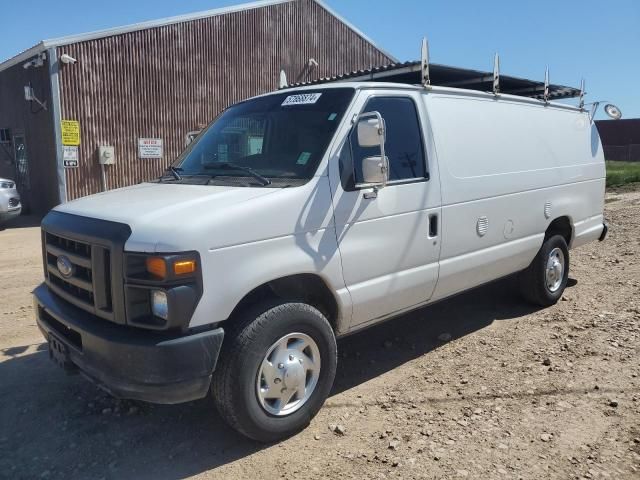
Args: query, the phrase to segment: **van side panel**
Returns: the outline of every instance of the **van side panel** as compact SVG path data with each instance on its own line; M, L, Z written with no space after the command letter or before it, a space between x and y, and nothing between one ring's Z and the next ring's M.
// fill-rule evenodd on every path
M334 226L329 181L326 176L317 176L303 186L279 190L261 197L259 202L241 202L218 209L212 206L205 216L197 212L199 222L186 222L179 228L173 227L173 232L163 231L155 236L164 240L158 251L176 251L182 237L191 239L201 256L204 292L191 320L190 328L226 320L244 296L260 285L287 276L306 273L318 275L335 294L340 316L344 315L347 323L351 317L351 300L345 287ZM347 328L338 317L337 321L341 332ZM243 241L249 233L254 236L252 241Z
M597 238L602 230L604 200L605 168L602 148L595 126L591 125L586 113L549 106L528 104L523 102L442 94L430 94L425 97L440 168L443 201L442 218L442 249L439 281L433 299L441 298L526 268L541 246L546 229L555 218L566 216L570 219L574 230L571 246L577 246Z

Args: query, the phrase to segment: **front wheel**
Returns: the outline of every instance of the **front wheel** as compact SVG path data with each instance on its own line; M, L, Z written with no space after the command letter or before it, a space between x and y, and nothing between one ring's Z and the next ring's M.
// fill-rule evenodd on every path
M555 304L561 297L567 284L569 271L569 253L565 239L559 235L553 235L545 240L541 248L529 267L520 274L520 285L523 296L532 303L545 307Z
M337 350L335 336L327 319L314 307L301 303L281 303L254 307L238 318L226 336L212 383L213 395L219 411L228 424L241 433L257 441L270 442L291 436L306 427L319 410L329 394L335 375L337 363Z

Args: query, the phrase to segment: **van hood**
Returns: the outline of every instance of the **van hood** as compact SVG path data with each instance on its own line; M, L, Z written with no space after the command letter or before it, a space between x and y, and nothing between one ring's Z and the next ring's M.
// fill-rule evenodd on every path
M109 191L81 198L58 206L54 209L60 212L118 222L127 224L133 229L139 225L167 220L176 226L187 212L191 214L199 209L208 208L221 209L273 193L279 190L274 188L260 188L194 185L190 184L144 183L133 186Z

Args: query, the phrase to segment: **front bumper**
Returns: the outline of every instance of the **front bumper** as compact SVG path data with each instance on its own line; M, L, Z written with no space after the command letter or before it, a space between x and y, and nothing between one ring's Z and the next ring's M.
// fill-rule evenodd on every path
M5 212L0 212L0 223L3 223L8 221L16 217L20 216L22 208L21 205L20 207L14 208Z
M170 404L194 400L206 396L225 333L222 328L186 335L157 332L119 325L94 316L66 302L50 292L46 285L42 284L34 290L34 301L37 323L46 339L53 338L64 345L69 363L86 377L116 397Z

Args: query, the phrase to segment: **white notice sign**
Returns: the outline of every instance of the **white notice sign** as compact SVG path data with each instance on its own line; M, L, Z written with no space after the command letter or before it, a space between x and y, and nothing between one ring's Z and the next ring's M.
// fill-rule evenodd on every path
M138 157L142 159L158 159L163 157L163 140L160 138L138 138Z
M73 168L78 167L78 146L71 146L63 145L63 166L66 168Z
M322 95L321 93L310 93L308 94L299 94L287 96L281 105L284 106L292 105L315 104Z

